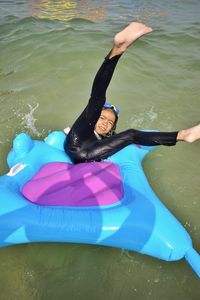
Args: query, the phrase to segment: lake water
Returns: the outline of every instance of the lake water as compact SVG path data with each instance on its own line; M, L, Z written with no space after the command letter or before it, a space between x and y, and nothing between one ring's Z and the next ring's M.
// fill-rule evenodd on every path
M0 121L1 125L0 138L0 174L7 172L6 157L15 135L23 131L29 133L33 138L42 139L52 130L61 130L72 123L87 103L93 78L101 62L112 46L112 36L133 20L141 21L153 27L154 32L138 41L121 59L118 65L107 94L108 100L120 107L120 116L118 131L131 127L142 129L155 129L167 131L185 128L200 123L200 57L200 2L196 0L160 1L162 0L109 1L20 0L0 0ZM73 244L42 244L20 245L0 250L0 280L1 300L19 299L24 300L68 299L83 300L88 299L103 300L121 299L150 300L167 299L200 300L200 281L185 261L167 262L119 249ZM191 235L196 249L200 252L200 223L199 219L200 203L200 141L193 144L179 143L175 148L159 147L144 160L144 168L151 185L163 202L182 223Z

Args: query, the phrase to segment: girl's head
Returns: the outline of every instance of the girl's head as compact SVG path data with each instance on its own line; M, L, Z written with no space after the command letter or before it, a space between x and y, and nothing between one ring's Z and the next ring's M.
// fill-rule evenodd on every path
M114 134L115 134L116 125L118 120L119 113L119 109L117 108L113 105L109 103L105 103L105 104L101 112L101 114L97 122L95 127L95 131L100 135L104 137L110 136Z

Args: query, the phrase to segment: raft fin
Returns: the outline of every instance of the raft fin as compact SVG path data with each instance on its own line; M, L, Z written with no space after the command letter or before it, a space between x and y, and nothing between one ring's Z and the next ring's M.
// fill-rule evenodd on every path
M193 248L191 248L186 252L185 257L186 260L189 264L199 277L200 277L200 256L197 251Z

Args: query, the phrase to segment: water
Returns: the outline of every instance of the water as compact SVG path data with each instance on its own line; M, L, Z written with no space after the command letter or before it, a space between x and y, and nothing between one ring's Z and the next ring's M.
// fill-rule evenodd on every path
M146 1L90 1L6 0L0 1L0 121L1 125L0 144L1 175L7 171L6 156L17 133L25 131L35 138L42 139L52 130L59 130L71 124L86 104L94 75L103 58L110 49L113 35L132 20L138 20L146 23L154 28L154 33L142 39L123 56L118 66L107 94L109 99L121 108L119 131L129 127L144 129L175 130L199 123L200 63L199 59L200 47L199 17L200 11L200 4L199 0L185 1ZM85 245L43 244L18 245L0 250L0 278L1 300L18 299L22 300L51 299L154 299L200 300L200 284L196 276L184 261L169 263L123 250ZM199 221L200 199L200 186L199 182L200 168L199 151L200 141L190 145L180 143L174 148L159 147L144 160L145 171L153 188L164 203L182 223L191 235L196 249L200 251L200 225Z

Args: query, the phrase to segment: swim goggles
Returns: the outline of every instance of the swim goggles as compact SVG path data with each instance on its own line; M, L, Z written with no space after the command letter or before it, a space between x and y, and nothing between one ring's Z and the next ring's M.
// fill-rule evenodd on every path
M106 108L112 109L116 114L118 117L119 113L119 109L115 106L109 103L105 103L103 107Z

